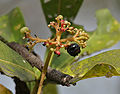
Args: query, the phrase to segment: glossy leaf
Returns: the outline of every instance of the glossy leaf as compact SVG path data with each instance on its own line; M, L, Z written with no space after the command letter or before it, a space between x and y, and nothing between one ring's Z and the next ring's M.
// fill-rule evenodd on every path
M111 14L108 9L104 9L100 10L96 12L97 22L98 26L96 30L90 33L89 31L90 37L90 38L87 43L89 45L84 49L83 49L80 55L81 56L86 53L89 54L93 53L97 51L99 51L103 49L108 48L112 46L117 43L120 39L119 34L120 36L120 25L117 21ZM66 50L62 49L61 50L61 55L62 56L58 57L55 55L53 58L52 65L51 65L52 67L57 69L61 71L62 70L71 64L75 61L75 58L69 55ZM65 71L65 73L70 73L67 71Z
M0 84L0 94L12 94L12 92L8 89L7 88Z
M58 14L62 15L70 21L74 19L79 9L82 4L83 0L47 0L49 1L44 0L40 0L42 5L43 11L45 15L47 22L48 23L54 20L54 19Z
M12 42L10 41L15 41L21 43L23 43L22 37L24 36L20 33L20 29L24 26L25 26L24 20L22 15L19 9L20 8L16 8L14 9L10 12L7 14L0 17L0 35L6 39L7 41Z
M17 53L11 49L6 45L0 41L0 69L7 75L12 77L15 76L19 78L21 79L19 80L26 81L30 81L35 80L36 76L37 77L34 72L33 69L30 64L26 61Z

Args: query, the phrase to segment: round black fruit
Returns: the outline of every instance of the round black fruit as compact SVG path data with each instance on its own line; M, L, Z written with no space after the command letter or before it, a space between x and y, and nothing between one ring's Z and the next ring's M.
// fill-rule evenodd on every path
M75 57L76 56L81 52L80 47L78 44L75 43L71 44L71 45L67 47L67 51L70 55Z

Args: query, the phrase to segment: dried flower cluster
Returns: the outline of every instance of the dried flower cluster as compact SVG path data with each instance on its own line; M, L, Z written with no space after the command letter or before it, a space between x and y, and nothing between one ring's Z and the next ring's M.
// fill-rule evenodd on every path
M42 42L44 46L49 47L50 47L51 52L52 51L54 51L55 54L60 55L60 48L65 48L67 49L71 44L71 42L74 42L80 46L80 47L85 48L86 46L86 42L89 38L88 34L83 31L82 29L78 29L73 27L71 27L71 23L67 21L63 20L63 16L61 15L60 15L55 18L56 22L55 21L49 22L51 23L47 26L50 28L53 27L56 31L56 35L55 37L51 39L52 38L45 39L41 39L36 36L34 37L33 38L30 34L31 31L26 27L23 27L21 30L21 32L25 34L25 37L23 38L27 38L29 40L28 44L27 44L30 49L34 47L36 45L34 44L40 43ZM73 36L66 38L62 39L61 37L62 33L65 33L63 32L68 32Z

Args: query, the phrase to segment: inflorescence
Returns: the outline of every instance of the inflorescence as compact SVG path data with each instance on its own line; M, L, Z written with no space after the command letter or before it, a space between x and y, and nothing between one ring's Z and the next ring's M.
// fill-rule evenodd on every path
M49 49L55 53L55 54L60 55L60 48L64 48L68 50L67 51L71 56L75 56L79 54L80 52L80 47L83 48L87 47L86 46L86 42L89 38L89 35L84 31L81 29L79 29L72 27L70 22L63 20L63 16L61 15L60 15L55 18L56 22L55 21L49 22L51 23L47 26L50 28L53 27L56 31L56 35L55 37L51 39L51 38L46 39L42 39L38 37L35 34L35 37L32 37L30 33L31 33L31 32L28 27L23 27L21 30L21 32L25 34L24 40L25 39L29 40L28 41L27 45L29 49L31 49L38 43L43 43L43 45L49 48L51 48ZM68 32L73 36L62 39L61 37L62 33L65 33L63 32Z

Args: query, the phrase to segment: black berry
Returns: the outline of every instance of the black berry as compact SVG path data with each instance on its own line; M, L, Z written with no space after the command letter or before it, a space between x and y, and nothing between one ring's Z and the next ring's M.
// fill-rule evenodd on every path
M41 45L46 46L46 42L45 42Z
M70 55L75 57L76 56L81 52L80 47L78 44L75 43L71 44L71 45L67 47L67 51Z

